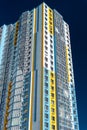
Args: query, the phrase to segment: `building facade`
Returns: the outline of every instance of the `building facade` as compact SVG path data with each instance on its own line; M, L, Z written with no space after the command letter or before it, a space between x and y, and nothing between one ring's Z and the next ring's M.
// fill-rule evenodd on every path
M78 118L77 109L74 78L73 69L71 49L69 29L69 25L65 22L62 16L55 10L53 10L44 3L30 11L23 12L16 23L8 25L3 25L0 29L0 130L59 130L79 130Z

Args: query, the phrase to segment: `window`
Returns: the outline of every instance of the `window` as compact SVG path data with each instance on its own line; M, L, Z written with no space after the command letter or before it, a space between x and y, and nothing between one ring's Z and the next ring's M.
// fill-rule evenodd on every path
M48 81L48 76L45 76L45 80Z
M47 31L45 31L45 34L47 34Z
M45 38L48 39L46 35L45 34Z
M45 57L45 60L48 61L48 59L49 58Z
M45 25L47 25L47 22L45 22Z
M71 63L68 64L71 66Z
M50 50L51 53L54 53L52 52L54 51Z
M46 8L47 8L46 4L45 7Z
M48 102L48 98L46 97L45 96L45 101Z
M54 46L50 45L51 48L54 48L52 47Z
M54 75L52 72L51 74L52 78Z
M30 26L32 26L32 23L30 23Z
M71 78L72 76L72 74L70 73Z
M45 87L48 87L48 83L45 83Z
M75 127L76 130L78 128L76 124Z
M31 35L29 38L31 39Z
M73 71L71 69L70 67L70 71Z
M52 129L55 129L55 125L52 125Z
M55 121L55 117L53 116L52 115L52 120Z
M48 90L45 89L45 93L48 94Z
M73 82L72 78L71 81L72 82Z
M45 12L47 12L47 9L45 9Z
M51 11L53 10L49 9L50 12L53 12Z
M73 94L74 94L73 90L72 93Z
M45 114L45 118L48 118L48 114Z
M51 108L51 111L54 112L55 111L54 108Z
M54 99L54 93L51 93L51 95Z
M51 24L52 26L52 22L48 22Z
M45 39L45 44L49 44L48 43ZM47 32L46 30L45 32Z
M50 38L50 42L52 43L53 42Z
M51 100L51 104L54 105L54 100Z
M14 110L13 113L12 117L19 117L20 115L20 111L18 110Z
M77 121L77 118L74 118L74 121Z
M21 100L21 99L20 95L16 95L15 97L14 95L14 102L17 102Z
M69 43L69 40L66 41Z
M69 60L70 61L71 61L70 57Z
M49 64L45 63L45 66L48 67L48 65Z
M48 50L48 48L49 47L45 46L45 49Z
M74 100L74 97L72 97L72 100Z
M19 89L15 89L15 95L20 94L21 94L21 88L17 88Z
M28 60L30 60L30 57L28 57Z
M51 19L53 18L49 17L50 20L53 20Z
M53 61L51 61L52 66L53 65Z
M19 123L19 118L13 118L12 121L12 127L14 125L18 125Z
M53 57L54 56L50 55L51 59L53 59Z
M47 29L47 27L45 26L46 31Z
M54 81L55 80L51 79L51 82L54 83Z
M70 51L69 48L68 51Z
M75 107L75 104L73 104L73 107Z
M46 16L47 16L46 12L45 15Z
M51 86L51 89L54 90L54 86Z
M47 18L45 17L46 22L47 20Z
M45 68L45 73L48 74L48 70L46 69Z
M51 67L52 72L53 71L53 67Z
M31 53L29 50L29 55Z
M45 109L48 110L48 106L46 105L45 104Z
M45 122L45 127L48 127L48 124L49 123Z
M28 43L31 44L31 41Z
M76 114L76 110L74 110L73 113Z

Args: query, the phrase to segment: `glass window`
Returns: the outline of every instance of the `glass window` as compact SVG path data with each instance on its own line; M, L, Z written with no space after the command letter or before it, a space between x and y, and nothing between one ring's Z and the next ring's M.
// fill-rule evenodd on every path
M55 129L55 125L52 125L52 129Z
M45 114L45 118L48 118L48 114Z
M12 121L12 125L18 125L19 123L19 118L13 118Z
M45 122L45 127L48 127L48 124L49 123Z

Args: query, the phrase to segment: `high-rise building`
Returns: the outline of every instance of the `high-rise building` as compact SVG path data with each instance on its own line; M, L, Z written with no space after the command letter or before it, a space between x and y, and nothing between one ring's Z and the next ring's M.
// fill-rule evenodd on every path
M65 22L63 18L55 9L53 10L44 3L30 11L23 12L16 23L8 25L3 25L0 29L0 130L79 130L78 118L77 109L74 78L73 69L71 49L69 29L69 25Z

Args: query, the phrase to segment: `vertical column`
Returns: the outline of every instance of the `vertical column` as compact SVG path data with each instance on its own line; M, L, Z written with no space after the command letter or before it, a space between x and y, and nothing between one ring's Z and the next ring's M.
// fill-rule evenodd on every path
M78 120L77 107L76 101L75 88L74 80L73 69L72 59L71 50L70 40L69 31L69 27L67 23L65 22L64 22L65 36L65 41L66 55L66 62L67 76L68 83L69 87L70 95L70 101L71 115L72 119L71 117L72 129L77 130L79 130Z
M54 57L52 62L51 60L50 63L51 61L50 65L51 69L50 67L50 129L58 130L57 129L57 111L56 96L56 89L55 74L55 62ZM48 29L49 33L52 37L52 41L54 38L54 32L53 17L53 12L49 7L48 12ZM53 58L54 56L55 52L54 51L54 42L53 44L53 53L52 51L51 49L51 54L52 52L53 54ZM52 50L52 45L50 43L50 46ZM53 63L53 69L51 66Z
M9 108L10 98L12 85L12 83L11 81L8 85L8 90L6 103L6 108L4 121L4 130L7 130L8 118L9 112Z
M19 22L16 22L15 28L14 41L14 46L16 46L17 42L18 32Z
M33 36L32 49L32 68L31 72L32 70L31 75L31 87L30 94L31 92L30 97L30 117L29 122L30 120L30 126L29 130L32 130L33 114L33 108L34 94L34 67L35 53L35 45L36 39L35 35L36 31L36 9L34 9L34 17L33 30Z
M40 91L40 130L43 130L43 54L44 50L43 45L44 47L43 43L44 45L43 38L44 38L43 35L43 31L44 25L43 27L44 21L44 4L42 4L42 35L41 40L42 38L41 51L42 52L41 59L41 84L40 88L41 86Z

